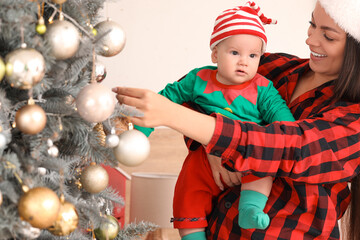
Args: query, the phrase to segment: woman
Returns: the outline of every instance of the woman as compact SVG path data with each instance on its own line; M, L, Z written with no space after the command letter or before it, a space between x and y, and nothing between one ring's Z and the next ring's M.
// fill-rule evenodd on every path
M208 153L220 157L223 165L228 169L246 174L251 173L259 177L271 176L275 178L270 196L264 211L271 217L270 225L266 230L240 229L237 223L239 191L239 185L222 193L218 200L218 204L209 218L208 239L340 239L338 220L342 217L350 202L350 193L347 182L352 181L352 200L350 216L349 239L359 239L359 224L360 212L357 206L358 194L358 174L360 170L360 72L360 60L360 21L355 13L360 11L360 0L318 0L312 15L306 42L311 50L310 59L301 59L285 54L265 54L262 59L259 73L271 80L287 102L297 122L277 122L264 126L228 119L218 114L207 116L175 104L148 90L125 88L115 88L119 102L134 106L144 112L144 117L131 119L134 124L149 127L164 125L172 128L205 145Z

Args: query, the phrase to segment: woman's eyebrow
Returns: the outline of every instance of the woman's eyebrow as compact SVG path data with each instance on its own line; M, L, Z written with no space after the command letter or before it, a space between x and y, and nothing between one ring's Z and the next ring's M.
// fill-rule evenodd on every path
M320 29L325 30L332 31L338 33L339 33L339 31L331 27L325 26L320 26ZM312 12L312 19L315 23L315 20Z

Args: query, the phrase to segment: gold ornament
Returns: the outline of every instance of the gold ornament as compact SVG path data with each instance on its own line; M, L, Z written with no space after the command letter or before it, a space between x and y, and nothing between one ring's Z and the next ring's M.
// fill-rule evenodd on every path
M3 201L3 196L1 190L0 193L0 207Z
M119 135L119 143L113 150L115 156L118 161L126 166L131 166L131 167L139 165L147 158L150 152L150 144L148 138L141 132L135 129L134 129L123 132L123 133Z
M98 134L97 138L100 145L105 146L106 136L105 132L104 131L103 125L102 123L98 123L94 126L93 130Z
M42 131L46 125L47 118L46 117L45 111L39 106L35 104L28 104L19 109L16 113L15 118L16 127L22 132L26 134L30 134L33 135L38 133Z
M115 109L116 101L115 97L112 91L107 87L98 83L92 83L81 89L76 99L76 104L79 115L84 119L89 122L96 123L102 122L109 118Z
M71 23L67 21L63 20L57 20L50 24L47 31L45 35L45 39L49 42L51 48L51 52L54 57L58 60L62 60L67 59L73 56L77 51L79 47L80 41L80 35L76 27Z
M62 4L68 0L51 0L52 2L58 4Z
M94 230L95 235L97 240L111 240L117 237L118 233L120 229L119 224L116 218L110 215L106 215L106 220L101 223L100 227Z
M84 190L90 193L98 193L104 190L108 185L109 181L109 177L107 171L101 166L94 163L89 166L85 168L82 172L80 177L80 181Z
M26 192L20 199L18 205L18 211L20 216L22 220L29 222L33 227L42 229L50 227L54 223L57 218L60 207L60 201L58 197L55 192L48 188L44 187L36 187Z
M0 56L0 82L2 80L5 74L5 65L3 60Z
M59 236L67 236L77 228L79 219L78 214L74 205L66 201L62 200L62 201L57 219L52 226L47 229L49 231L54 235Z
M23 89L29 89L36 85L37 83L41 81L45 73L45 61L42 55L37 50L30 48L21 48L13 51L6 55L5 59L6 65L6 79L12 88L13 87Z
M110 20L106 20L106 21L101 22L96 25L95 28L97 31L97 35L102 36L100 39L96 46L96 53L103 56L108 57L114 56L115 55L121 52L125 46L126 40L125 34L123 30L119 24L115 22ZM108 33L107 34L103 36L102 35L106 33Z

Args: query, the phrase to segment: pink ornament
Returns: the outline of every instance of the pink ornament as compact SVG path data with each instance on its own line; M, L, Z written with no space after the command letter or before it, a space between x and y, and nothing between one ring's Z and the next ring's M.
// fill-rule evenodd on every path
M114 94L110 89L101 84L97 83L91 83L80 91L76 99L76 104L79 115L84 119L89 122L96 123L102 122L109 118L113 112L115 107L116 101Z

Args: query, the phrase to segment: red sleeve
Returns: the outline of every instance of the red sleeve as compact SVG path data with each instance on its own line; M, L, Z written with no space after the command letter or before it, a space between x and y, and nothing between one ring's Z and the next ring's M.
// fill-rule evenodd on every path
M216 129L212 139L206 148L207 152L222 158L224 167L245 173L251 173L259 177L269 176L276 177L287 177L296 181L317 184L321 184L348 181L359 173L360 167L360 109L359 104L352 104L338 103L338 105L320 113L313 118L301 120L294 122L277 122L265 126L261 126L247 122L242 122L229 119L216 114Z

